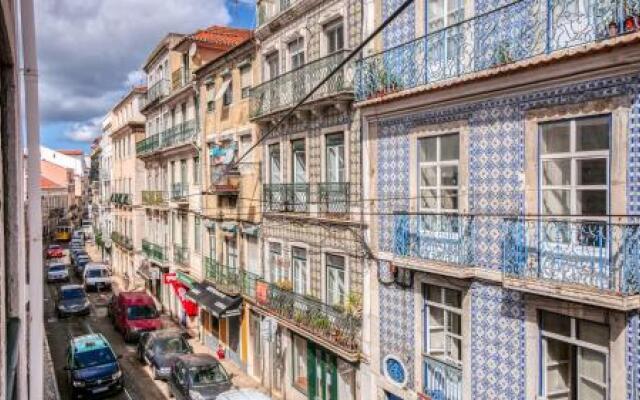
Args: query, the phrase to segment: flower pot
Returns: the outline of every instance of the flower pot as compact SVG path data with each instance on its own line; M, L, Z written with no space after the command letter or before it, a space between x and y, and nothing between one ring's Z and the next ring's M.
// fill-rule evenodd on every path
M624 21L624 31L627 32L632 32L636 30L637 29L636 18L637 17L632 16L628 16Z

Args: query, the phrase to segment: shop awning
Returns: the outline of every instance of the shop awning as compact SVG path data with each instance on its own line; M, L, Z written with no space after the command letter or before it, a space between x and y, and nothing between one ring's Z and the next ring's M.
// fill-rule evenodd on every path
M231 233L235 233L237 229L237 224L233 222L223 222L221 225L221 229L226 232Z
M242 230L243 234L251 236L258 236L259 232L259 226L257 225L251 225L248 224L244 225Z
M213 315L218 318L223 318L235 316L239 316L242 299L240 296L228 296L214 288L213 286L199 283L195 285L187 292L186 297L197 303L200 307L204 308Z

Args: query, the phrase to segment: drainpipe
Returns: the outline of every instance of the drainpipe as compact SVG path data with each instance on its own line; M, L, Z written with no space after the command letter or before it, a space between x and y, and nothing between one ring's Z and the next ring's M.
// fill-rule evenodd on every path
M29 211L27 218L28 229L29 279L29 342L31 348L29 352L29 399L43 398L43 355L44 333L43 306L43 286L42 243L41 228L42 224L41 209L41 199L39 183L40 171L40 143L38 97L38 78L34 10L33 0L21 0L21 15L24 87L27 147L28 151L27 168L28 183L27 192L27 206Z

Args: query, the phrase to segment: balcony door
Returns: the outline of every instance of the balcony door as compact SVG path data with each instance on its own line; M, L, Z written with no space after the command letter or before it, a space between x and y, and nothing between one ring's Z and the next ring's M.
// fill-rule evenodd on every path
M184 193L187 187L188 178L187 171L187 163L186 159L184 159L180 161L180 178L182 194L186 194Z
M291 141L292 153L292 171L293 195L292 202L294 211L302 211L306 208L307 198L307 174L305 139Z
M327 135L326 140L326 168L325 172L326 176L326 182L333 183L340 183L345 182L345 165L344 158L345 160L344 135L341 133L337 134Z
M432 82L459 75L461 71L460 63L462 59L461 51L464 47L464 25L456 25L464 19L464 0L428 0L427 11L427 31L428 35L427 44L427 82Z

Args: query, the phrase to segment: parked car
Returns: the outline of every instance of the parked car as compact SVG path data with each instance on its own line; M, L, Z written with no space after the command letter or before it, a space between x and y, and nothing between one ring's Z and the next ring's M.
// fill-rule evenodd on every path
M47 258L59 258L64 257L64 251L62 247L63 246L53 244L48 246L46 254Z
M161 329L162 323L153 298L144 292L121 292L117 296L113 296L108 309L108 313L116 329L124 335L125 341L132 341L137 340L142 333Z
M60 287L56 301L56 311L59 318L61 318L72 315L90 315L90 303L84 289L81 285L72 284Z
M71 339L67 351L67 365L65 369L68 373L68 378L72 399L93 398L98 395L114 394L122 391L124 382L123 375L118 360L121 356L116 356L108 342L102 334L89 334Z
M84 248L79 249L75 248L70 250L70 258L72 263L75 263L76 259L81 256L85 256L88 257L88 253L86 252Z
M223 393L217 396L215 400L272 400L269 396L255 390L249 389L240 389L238 390L231 390Z
M92 289L97 290L105 289L110 290L111 288L111 274L106 265L99 263L88 262L83 268L82 274L84 287L88 291Z
M168 382L170 394L181 400L210 400L219 399L221 394L225 393L231 389L231 381L230 376L218 360L211 355L207 354L188 354L177 357Z
M183 354L194 352L186 339L186 333L176 329L166 329L143 333L138 341L137 352L139 360L150 365L152 375L154 379L166 379L170 376L171 368L174 364L177 357Z
M86 266L90 261L90 258L87 256L82 256L77 259L77 260L75 264L75 269L77 276L78 276L82 277Z
M50 263L47 268L47 282L51 283L56 282L68 282L70 277L69 278L69 273L67 265L63 263Z

